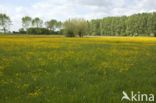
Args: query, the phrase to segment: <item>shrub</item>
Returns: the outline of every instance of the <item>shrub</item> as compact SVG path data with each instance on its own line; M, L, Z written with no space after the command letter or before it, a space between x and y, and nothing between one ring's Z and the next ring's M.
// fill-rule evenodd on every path
M30 28L28 29L27 30L27 34L50 34L50 30L49 30L46 28Z
M79 18L75 18L77 19L70 19L64 22L63 26L64 28L64 32L65 36L70 37L79 36L80 37L84 37L82 36L87 35L88 29L88 24L86 20Z
M22 28L20 28L18 33L21 34L26 34L26 31Z

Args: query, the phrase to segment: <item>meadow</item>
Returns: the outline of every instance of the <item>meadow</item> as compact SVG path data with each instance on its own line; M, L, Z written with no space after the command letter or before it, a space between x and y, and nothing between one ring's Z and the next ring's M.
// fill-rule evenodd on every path
M130 91L145 93L152 93L156 95L156 38L148 37L104 37L98 38L94 37L90 38L86 37L82 38L66 38L62 36L53 36L47 35L43 36L35 35L0 35L0 103L121 103L122 92L123 90L130 94ZM128 101L124 100L123 103L129 103Z

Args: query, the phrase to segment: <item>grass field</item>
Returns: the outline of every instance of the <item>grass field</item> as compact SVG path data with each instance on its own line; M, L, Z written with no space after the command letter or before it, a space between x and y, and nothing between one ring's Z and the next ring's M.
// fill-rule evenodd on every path
M0 103L121 103L122 92L123 90L129 93L131 91L145 93L151 93L156 94L156 38L134 37L114 37L92 38L65 38L62 36L39 36L17 35L1 35L0 38ZM123 103L130 103L125 100Z

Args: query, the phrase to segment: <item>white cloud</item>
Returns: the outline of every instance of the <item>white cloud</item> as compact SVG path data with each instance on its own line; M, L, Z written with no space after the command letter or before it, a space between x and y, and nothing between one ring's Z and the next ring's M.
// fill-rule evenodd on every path
M14 6L10 7L6 7L6 6L1 4L0 6L0 10L3 9L3 12L7 13L11 18L13 22L12 30L16 30L20 28L18 27L21 27L21 18L24 16L30 16L34 18L37 17L39 17L45 21L52 19L62 20L63 21L69 18L80 17L82 17L86 19L100 18L108 16L115 16L126 15L130 15L134 13L147 12L155 11L156 9L156 1L152 0L58 0L43 0L38 1L36 0L36 4L34 1L29 7L25 6L15 6L12 4Z
M156 10L156 1L154 0L142 0L142 1L139 6L142 8L149 10L152 10L150 9L155 10Z

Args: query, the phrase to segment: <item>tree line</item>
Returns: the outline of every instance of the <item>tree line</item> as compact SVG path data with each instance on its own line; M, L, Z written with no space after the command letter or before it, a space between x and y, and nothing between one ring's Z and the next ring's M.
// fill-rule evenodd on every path
M109 36L156 36L156 12L152 12L154 13L143 13L135 14L130 16L112 17L107 17L102 19L98 19L92 20L89 22L89 33L90 35Z
M82 18L69 19L64 22L58 21L54 19L44 22L43 21L43 20L37 17L33 19L31 17L27 16L26 16L21 19L22 23L22 28L18 30L20 31L17 33L38 34L54 34L58 33L58 34L62 33L66 35L68 37L73 37L77 36L82 37L85 35L112 36L156 36L156 12L151 12L153 13L142 13L136 14L129 16L122 16L110 17L106 17L102 19L95 19L88 21ZM5 14L0 14L0 29L5 33L7 33L8 30L10 25L11 25L11 21L10 17Z
M62 22L60 21L56 21L58 20L53 19L49 21L46 21L44 24L43 20L37 17L33 19L31 18L32 17L26 16L22 18L22 27L24 27L19 30L20 32L21 34L21 32L31 34L50 34L57 33L56 30L57 29L59 29L60 31L62 24ZM42 26L45 25L45 27Z

